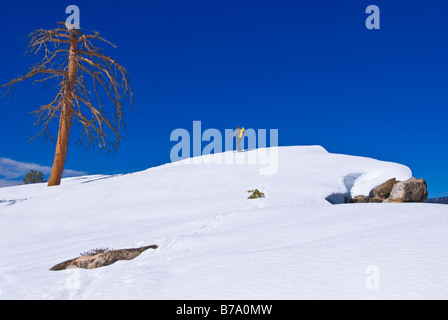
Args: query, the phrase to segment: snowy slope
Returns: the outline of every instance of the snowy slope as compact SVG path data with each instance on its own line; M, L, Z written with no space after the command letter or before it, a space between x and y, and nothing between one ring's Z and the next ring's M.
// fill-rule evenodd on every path
M93 176L65 179L60 187L48 188L44 185L30 185L0 189L0 299L249 299L368 298L448 298L448 258L446 254L448 243L448 206L433 204L350 204L332 205L324 199L332 194L366 195L374 187L390 178L401 180L411 177L411 170L402 165L365 158L327 153L321 146L306 147L284 147L238 153L204 156L198 162L186 160L127 175ZM156 251L147 251L132 261L121 261L107 267L91 270L48 271L53 265L78 256L81 252L100 247L115 249L135 247L153 244L160 245ZM263 174L266 164L262 159L274 158L278 153L278 168L269 175ZM256 188L265 193L267 198L249 200L247 191ZM223 155L243 164L209 164ZM258 159L256 164L249 164L242 158L252 156Z

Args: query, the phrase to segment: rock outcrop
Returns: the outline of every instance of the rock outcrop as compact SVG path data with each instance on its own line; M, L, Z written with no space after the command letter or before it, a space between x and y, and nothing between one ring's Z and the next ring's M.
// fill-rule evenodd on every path
M93 255L87 255L63 262L54 266L49 270L56 271L68 269L73 268L77 268L92 269L110 265L120 260L131 260L135 258L145 251L149 249L156 249L159 247L156 245L152 245L139 248L127 249L112 250L97 254Z
M411 179L405 181L399 182L394 185L389 197L385 202L391 203L412 202L424 202L428 196L426 180L422 179L411 178Z
M428 196L426 180L422 179L417 179L413 177L405 181L398 181L394 178L387 181L377 187L370 192L369 196L358 196L348 201L351 203L393 203L416 202L425 202Z
M263 198L265 197L264 193L261 192L257 189L253 190L250 190L247 192L252 193L248 198L248 199L252 199Z
M397 182L395 178L393 178L389 180L372 190L371 195L372 199L374 197L384 198L384 199L388 198L392 190L392 189Z
M367 202L372 203L381 203L385 201L387 199L380 197L372 197L374 198L369 198L369 201Z
M350 200L350 203L368 203L369 201L369 197L367 196L358 196Z

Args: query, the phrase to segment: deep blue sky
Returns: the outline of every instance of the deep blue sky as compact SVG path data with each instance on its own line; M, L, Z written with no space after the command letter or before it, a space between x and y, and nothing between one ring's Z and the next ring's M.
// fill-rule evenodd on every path
M422 177L427 180L431 197L448 195L447 147L448 65L448 1L401 0L311 1L220 0L90 1L9 1L1 3L0 18L2 38L0 83L5 83L15 76L25 73L35 60L23 55L26 41L18 41L36 28L54 28L57 21L66 21L66 5L75 4L81 9L81 29L98 31L120 47L106 51L130 71L135 95L135 110L127 112L127 134L116 156L96 155L76 145L72 135L66 167L91 174L132 172L168 162L171 148L170 133L177 128L191 129L193 120L201 120L203 129L214 128L221 130L238 126L257 129L279 129L279 145L321 145L331 152L371 157L401 163L410 167L416 177ZM12 97L0 99L0 157L51 167L54 153L53 146L40 140L28 141L36 132L30 112L52 100L56 91L52 85L33 85L29 82L18 85ZM381 30L367 30L365 8L373 3L381 8Z

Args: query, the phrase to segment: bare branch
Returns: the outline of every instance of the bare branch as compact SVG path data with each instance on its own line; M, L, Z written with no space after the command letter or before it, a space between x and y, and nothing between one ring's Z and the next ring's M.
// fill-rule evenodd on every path
M37 119L35 124L41 127L39 133L32 138L42 135L52 138L49 129L50 122L54 119L67 116L76 120L82 127L81 141L87 142L87 147L99 145L100 149L104 149L109 152L115 151L122 139L121 132L124 128L123 115L123 106L125 102L133 103L133 95L127 70L112 58L104 54L101 48L96 46L99 43L107 44L115 48L118 47L104 38L97 32L85 34L79 30L68 30L64 22L60 22L58 28L51 30L37 29L29 35L28 52L42 57L40 61L33 66L27 74L18 77L0 87L7 89L5 95L9 93L17 83L37 76L33 83L45 83L51 80L59 81L59 91L51 103L41 106L34 113ZM111 112L106 113L106 102L110 100L112 105Z
M110 45L115 48L117 48L117 46L105 39L99 36L99 32L97 32L95 31L93 35L82 35L78 40L78 42L83 42L83 43L87 42L87 39L93 39L102 41Z
M32 114L36 114L36 121L35 126L42 126L41 131L30 139L31 141L41 135L48 136L52 141L56 139L49 133L48 127L52 119L57 117L57 112L59 111L63 97L63 93L64 91L62 86L56 97L51 103L40 107L38 110L32 112Z
M8 88L6 93L4 94L6 95L9 93L13 86L17 83L33 77L38 74L50 74L58 76L64 76L66 75L66 71L61 70L47 69L33 69L27 74L23 76L20 76L12 80L8 83L0 86L1 87L6 87Z

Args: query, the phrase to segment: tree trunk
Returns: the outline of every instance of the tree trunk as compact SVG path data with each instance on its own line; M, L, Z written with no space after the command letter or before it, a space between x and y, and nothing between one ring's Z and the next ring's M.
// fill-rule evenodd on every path
M49 181L47 186L53 186L60 185L66 159L70 134L71 122L72 118L73 100L78 65L77 58L77 50L78 46L76 37L74 30L70 30L70 34L71 40L69 57L68 70L64 85L64 97L62 103L60 117L59 128L54 161Z

